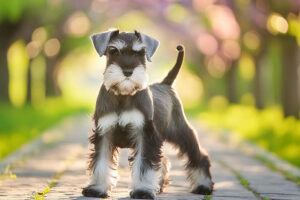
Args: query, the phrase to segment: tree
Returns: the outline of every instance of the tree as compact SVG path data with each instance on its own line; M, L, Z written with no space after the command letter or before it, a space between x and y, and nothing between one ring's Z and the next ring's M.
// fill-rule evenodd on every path
M9 1L0 1L0 53L1 51L0 58L0 100L7 101L9 100L9 96L8 89L9 80L7 56L7 52L10 45L17 39L22 38L26 41L28 41L30 37L32 31L36 25L36 23L34 23L30 20L33 14L39 15L41 13L37 11L33 12L31 11L36 9L36 8L45 6L45 0L38 0L40 1L32 0L24 1L14 0Z
M282 103L285 117L292 116L299 118L299 85L298 87L299 81L298 71L299 61L298 57L299 55L299 47L296 40L295 36L291 34L291 30L282 30L278 29L277 38L279 42L282 52ZM300 8L296 1L291 0L285 1L273 0L275 1L269 2L269 6L276 12L282 16L275 16L278 18L286 22L286 27L288 22L285 20L290 20L288 15L291 14L295 16L299 14Z

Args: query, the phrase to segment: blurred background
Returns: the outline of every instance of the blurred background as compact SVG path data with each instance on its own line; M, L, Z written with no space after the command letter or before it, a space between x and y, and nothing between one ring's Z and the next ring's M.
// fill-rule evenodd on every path
M0 0L0 158L4 157L27 142L35 138L44 130L55 124L65 117L79 112L92 113L101 82L105 64L105 57L99 57L93 48L89 37L92 33L105 31L113 27L126 31L138 30L159 40L161 45L148 66L151 82L160 81L176 61L176 44L185 44L186 56L184 65L176 82L175 87L181 98L188 116L208 125L211 129L220 128L233 131L228 133L255 143L275 153L295 165L300 166L300 154L299 90L300 0L137 0L8 0Z

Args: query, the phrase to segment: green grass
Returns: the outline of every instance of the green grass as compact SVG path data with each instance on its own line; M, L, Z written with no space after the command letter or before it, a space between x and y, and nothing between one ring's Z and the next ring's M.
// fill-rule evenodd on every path
M300 167L300 128L300 121L295 119L294 117L284 118L281 109L277 107L273 108L268 108L260 111L251 106L233 105L226 108L223 108L218 111L216 110L203 112L198 115L198 119L205 121L212 127L222 127L231 130L239 137L255 143L264 148L276 154L280 157L297 166Z
M46 129L57 123L67 116L77 113L82 112L86 112L88 109L84 107L80 107L72 105L70 105L62 100L63 99L59 98L55 99L48 99L43 107L37 109L27 105L20 108L17 108L7 104L0 103L0 160L6 156L22 146L24 144L36 138Z

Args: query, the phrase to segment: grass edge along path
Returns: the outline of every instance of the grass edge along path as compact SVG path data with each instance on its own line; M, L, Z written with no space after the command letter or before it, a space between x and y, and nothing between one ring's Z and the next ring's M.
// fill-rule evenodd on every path
M84 106L80 106L70 105L66 102L61 99L52 99L47 102L44 107L38 109L30 106L26 105L20 108L16 108L8 104L4 104L3 102L0 102L0 118L1 122L0 127L0 161L2 161L18 149L29 143L39 137L43 132L60 123L64 119L71 115L82 113L86 113L89 109ZM19 123L14 123L17 121Z
M79 117L84 116L81 114L77 114L72 116L66 117L63 121L56 124L42 133L38 138L30 142L19 149L4 159L0 161L0 186L4 180L9 179L18 178L12 171L17 168L22 166L27 163L27 159L37 155L43 150L43 151L53 147L63 141L69 134L61 134L61 132L56 130L68 128L69 127L64 125L71 123Z
M197 120L207 123L211 128L221 128L229 130L233 134L242 139L253 143L269 151L274 153L279 157L296 166L300 167L300 156L298 152L300 151L300 135L298 134L300 131L300 121L293 117L284 118L281 107L271 107L259 110L252 106L238 105L233 104L222 108L211 106L196 116Z
M277 172L281 174L287 179L295 183L300 187L300 171L297 166L295 166L291 164L284 160L282 160L276 155L272 155L276 157L274 158L281 161L279 162L284 162L283 166L282 163L280 165L271 159L271 153L257 145L251 142L245 141L237 137L236 134L230 133L231 131L230 130L226 131L214 130L214 134L217 138L218 139L224 142L235 146L243 152L251 156L266 166L271 170ZM283 167L285 166L285 168L287 164L299 173L296 174Z

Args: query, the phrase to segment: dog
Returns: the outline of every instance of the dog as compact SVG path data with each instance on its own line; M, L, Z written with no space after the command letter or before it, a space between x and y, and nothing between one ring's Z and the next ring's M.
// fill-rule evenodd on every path
M154 199L157 193L162 192L169 182L168 173L170 166L168 159L162 154L163 142L168 142L178 148L180 157L187 157L185 168L187 172L187 177L191 184L191 193L208 195L212 193L214 183L211 176L210 168L211 164L208 156L199 144L195 130L188 123L183 110L182 104L172 86L182 64L184 55L184 49L182 45L177 46L178 54L176 63L162 82L148 85L148 77L146 65L146 58L149 63L159 44L158 40L137 31L131 32L121 32L117 30L112 30L90 36L99 56L106 55L107 61L103 81L99 92L93 117L94 125L93 133L89 139L93 146L88 169L91 173L91 183L83 189L82 194L87 197L98 197L105 198L109 196L112 187L116 185L119 178L118 171L118 148L129 148L133 150L129 160L132 172L132 190L129 197L137 199Z

